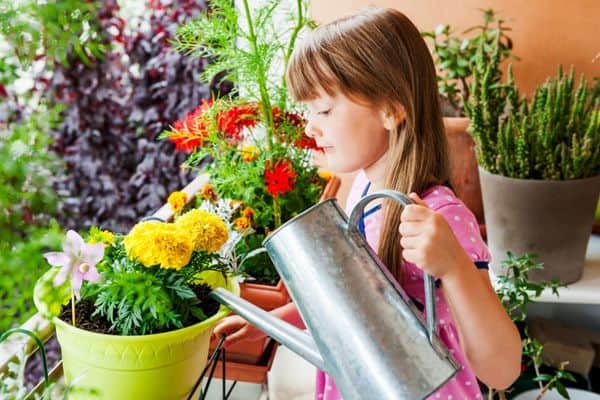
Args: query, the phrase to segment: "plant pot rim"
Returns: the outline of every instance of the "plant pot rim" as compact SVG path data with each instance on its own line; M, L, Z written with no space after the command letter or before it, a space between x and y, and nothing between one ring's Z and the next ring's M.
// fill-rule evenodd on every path
M508 180L520 181L537 182L555 183L564 182L580 182L589 181L600 178L600 173L595 175L583 178L567 179L558 180L548 179L519 178L510 177L503 175L491 172L480 166L477 167L480 173L484 173L491 176L502 178Z
M158 342L183 336L185 336L194 331L202 331L214 325L221 319L228 315L231 311L223 305L221 305L217 313L203 321L199 322L195 324L165 332L143 335L120 335L99 333L86 330L72 325L64 321L57 317L53 317L52 321L55 326L59 326L66 331L76 332L80 336L103 341L110 340L114 341L117 340L123 343L144 341L149 342ZM240 289L238 281L231 277L228 279L229 285L228 290L238 296L240 295Z

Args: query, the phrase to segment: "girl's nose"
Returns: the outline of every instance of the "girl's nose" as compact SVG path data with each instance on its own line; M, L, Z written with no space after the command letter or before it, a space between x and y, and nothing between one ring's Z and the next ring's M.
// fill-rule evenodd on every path
M305 128L305 132L308 137L313 138L318 135L319 135L319 131L311 120L308 120L306 125Z

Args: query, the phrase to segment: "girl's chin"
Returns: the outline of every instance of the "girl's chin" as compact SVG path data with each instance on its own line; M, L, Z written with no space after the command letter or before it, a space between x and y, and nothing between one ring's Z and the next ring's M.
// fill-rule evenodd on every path
M355 172L360 168L350 164L346 161L338 159L335 157L326 156L326 169L335 174L343 174Z

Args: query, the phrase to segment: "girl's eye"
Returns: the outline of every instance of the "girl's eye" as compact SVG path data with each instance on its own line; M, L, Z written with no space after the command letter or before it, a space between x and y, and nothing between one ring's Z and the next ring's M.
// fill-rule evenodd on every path
M332 109L329 109L325 110L317 112L317 114L322 115L328 115L331 110Z

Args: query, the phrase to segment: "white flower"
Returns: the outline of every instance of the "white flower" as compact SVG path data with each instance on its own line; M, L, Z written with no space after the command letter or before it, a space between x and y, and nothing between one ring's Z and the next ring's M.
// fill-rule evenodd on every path
M73 230L68 230L65 241L63 244L63 252L50 252L43 254L50 265L63 268L57 274L53 281L53 286L59 286L63 284L70 275L72 289L78 299L83 279L92 282L96 282L100 280L100 276L96 269L96 265L104 256L104 243L86 244L81 236Z

